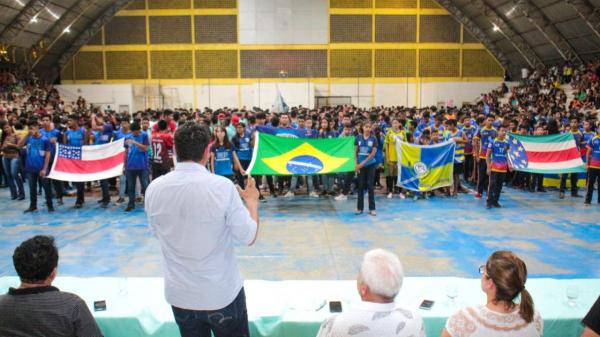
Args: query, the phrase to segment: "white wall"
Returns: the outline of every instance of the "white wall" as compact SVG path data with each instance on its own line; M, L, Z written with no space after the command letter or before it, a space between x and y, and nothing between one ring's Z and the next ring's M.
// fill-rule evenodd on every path
M127 106L131 112L133 105L133 92L131 84L70 84L66 85L57 85L56 87L64 101L66 105L69 105L77 100L79 96L85 98L88 103L101 106L105 109L109 108L118 111L120 106Z
M240 44L328 44L328 0L244 0L239 2Z
M420 106L428 106L437 105L438 102L447 102L452 99L455 106L461 106L463 102L472 102L483 93L487 93L497 88L501 85L501 82L441 82L437 83L422 83L421 85Z
M415 84L417 83L375 83L374 88L371 83L335 83L289 82L264 82L240 85L232 84L173 85L149 86L144 90L143 86L124 84L60 85L56 86L67 104L81 96L91 103L118 110L119 105L129 106L132 112L145 109L143 95L155 96L162 95L164 108L191 107L201 108L240 107L245 106L249 109L255 106L259 106L264 109L271 109L275 101L278 86L285 101L290 107L300 105L314 108L314 96L350 96L352 104L363 107L370 107L374 105L395 106L428 106L451 102L458 106L465 102L474 102L482 93L486 93L500 86L501 82L442 82ZM420 95L416 95L419 88Z

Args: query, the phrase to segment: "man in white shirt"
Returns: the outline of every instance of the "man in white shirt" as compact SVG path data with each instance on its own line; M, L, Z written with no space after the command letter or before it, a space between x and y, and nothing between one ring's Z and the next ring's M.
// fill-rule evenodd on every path
M171 305L182 337L194 336L211 337L211 330L215 336L249 336L247 313L243 283L234 254L234 242L251 245L256 241L259 220L258 209L259 194L253 178L249 177L246 189L236 188L230 180L210 173L206 168L206 162L209 157L208 146L210 139L210 130L204 126L189 122L177 130L174 138L177 163L175 170L154 180L146 191L145 207L150 225L160 243L164 260L166 301ZM245 208L241 198L246 202Z
M323 322L317 337L339 337L350 336L371 337L391 336L402 337L412 336L419 337L426 337L422 318L410 310L396 306L394 300L401 288L403 280L403 269L397 255L379 248L368 252L364 256L357 282L357 288L362 301L355 307L344 313L329 318Z

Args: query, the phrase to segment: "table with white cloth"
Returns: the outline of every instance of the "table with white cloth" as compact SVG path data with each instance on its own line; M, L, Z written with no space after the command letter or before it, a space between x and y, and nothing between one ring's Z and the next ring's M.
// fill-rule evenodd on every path
M150 336L155 337L180 336L170 306L166 303L163 293L163 278L116 278L104 277L92 278L58 277L54 283L60 290L75 293L85 300L106 337L125 337ZM255 337L260 336L285 337L312 337L316 335L322 321L330 315L328 301L341 301L344 311L349 310L359 300L355 281L270 281L248 280L245 284L251 335ZM540 278L528 280L527 287L544 321L544 337L578 337L582 330L581 320L600 294L600 279L583 279L563 280ZM462 306L485 304L485 296L480 288L480 280L448 277L407 277L396 300L398 305L418 312L424 319L428 337L439 336L448 316ZM17 287L19 283L18 277L1 277L0 282L0 293L6 293L9 287ZM431 310L423 310L418 307L425 298L435 302ZM94 311L94 301L106 301L106 311ZM569 303L565 292L569 288L579 296Z

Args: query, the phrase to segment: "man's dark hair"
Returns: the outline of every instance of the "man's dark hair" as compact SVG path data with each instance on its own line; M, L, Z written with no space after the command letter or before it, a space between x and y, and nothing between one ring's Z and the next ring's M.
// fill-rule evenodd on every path
M15 250L13 256L13 263L16 271L22 282L29 283L39 283L47 279L58 264L58 251L55 245L53 237L39 235L31 238L21 243Z
M136 131L141 130L141 127L139 123L137 122L135 122L131 124L130 129L132 132Z
M205 126L202 126L190 121L179 127L176 132L174 137L177 159L179 162L190 161L198 162L202 160L207 146L208 146L211 136L209 128Z
M159 120L157 124L158 124L158 129L162 131L166 130L168 126L167 122L164 120Z

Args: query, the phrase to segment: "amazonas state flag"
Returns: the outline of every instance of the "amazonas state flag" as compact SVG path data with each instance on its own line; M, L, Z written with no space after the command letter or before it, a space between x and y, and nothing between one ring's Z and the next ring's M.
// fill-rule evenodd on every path
M247 171L254 175L308 175L355 171L354 146L354 137L330 138L317 139L280 137L258 132L254 148L252 160Z
M398 164L398 175L399 173L398 185L407 189L415 191L423 192L451 185L453 181L453 167L456 143L451 140L446 142L433 145L422 146L399 141L396 142L396 148L399 159Z

